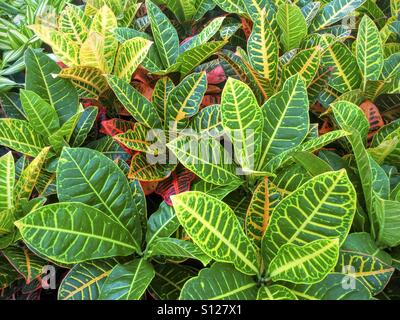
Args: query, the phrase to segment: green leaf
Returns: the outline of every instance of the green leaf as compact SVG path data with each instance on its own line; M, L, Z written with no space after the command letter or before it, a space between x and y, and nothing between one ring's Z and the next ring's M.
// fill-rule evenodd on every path
M264 286L262 287L258 290L257 299L258 300L297 300L297 298L291 291L291 290L283 286L279 285L272 285L268 286Z
M276 281L280 280L287 281L294 283L305 283L310 284L318 282L324 279L327 275L335 266L339 255L339 243L338 239L319 239L311 242L303 246L299 246L291 243L288 243L282 246L275 257L271 262L268 269L268 273L272 280Z
M155 109L151 103L126 81L119 79L116 76L110 75L106 77L110 86L116 95L118 99L132 116L139 122L150 128L159 128L161 124L161 121Z
M302 40L307 34L307 24L305 19L300 9L297 5L293 4L286 3L279 6L276 18L279 26L282 31L281 40L286 51L290 51L292 49L298 48Z
M115 163L99 152L85 148L64 148L59 159L57 170L57 191L58 197L61 202L81 202L94 207L100 210L123 228L127 229L137 241L137 248L140 248L141 230L138 211L131 194L131 189L125 176Z
M226 185L232 183L236 185L240 184L241 180L237 175L236 171L237 169L235 165L230 162L230 156L225 149L221 146L220 142L209 137L181 136L167 143L168 147L185 167L193 172L207 182L219 185Z
M272 82L275 80L278 66L279 45L275 36L270 26L270 22L264 10L261 15L254 22L252 32L248 40L247 49L250 61L255 70L264 78Z
M43 148L45 144L41 136L38 135L27 121L16 119L5 118L0 120L0 144L14 150L30 156L37 156Z
M43 267L48 263L42 259L35 255L26 248L21 248L14 246L10 246L10 247L3 249L2 253L10 263L25 279L27 284L29 284L35 279L43 273Z
M207 81L205 71L200 73L194 73L188 76L170 91L168 98L165 122L165 126L169 126L173 132L186 125L185 119L194 115L198 112L202 100L207 88Z
M158 210L152 214L150 216L147 222L147 226L146 239L147 245L149 246L153 240L159 238L164 237L168 237L174 233L179 227L179 222L175 214L174 208L170 206L163 202L160 205Z
M300 144L306 136L309 129L308 101L306 87L304 82L298 74L287 79L282 90L270 98L262 107L264 118L264 124L261 150L262 154L258 163L258 170L262 169L271 158L283 152Z
M356 44L356 54L357 62L360 68L365 84L367 80L379 80L380 75L383 67L383 51L378 29L373 21L366 15L364 15L359 25L358 34Z
M216 261L233 263L238 270L250 275L259 273L258 264L258 254L255 248L244 233L234 213L228 205L217 199L200 192L189 191L171 197L174 208L179 221L192 240L206 253Z
M54 74L58 74L61 68L52 60L42 52L27 49L25 53L26 77L26 90L33 91L55 108L56 111L60 120L60 124L64 123L78 111L79 102L77 93L72 84L68 80L53 76Z
M130 82L132 75L137 68L144 60L153 42L143 38L138 37L126 41L119 47L118 52L115 63L114 71L113 73L119 78L128 82Z
M325 27L331 25L347 16L363 4L367 0L333 0L323 7L323 9L317 14L312 23L310 27L310 31L316 31Z
M106 259L102 260L97 260L80 263L73 266L73 267L63 279L58 290L58 300L98 300L100 295L100 291L107 277L118 262L114 259Z
M205 266L211 261L211 258L206 254L195 244L189 241L171 238L163 237L158 237L152 241L150 245L148 245L146 250L147 252L146 256L147 258L160 256L168 258L172 257L173 258L193 259L198 260Z
M155 272L151 264L144 259L137 259L122 265L123 264L118 264L114 267L102 286L99 299L104 300L139 300L143 295L151 281L155 275Z
M166 69L175 64L177 60L179 53L179 40L177 32L172 24L166 16L160 9L160 8L148 0L146 0L146 6L148 15L151 25L151 27L155 43L157 47L159 55L161 59L163 64Z
M90 106L84 110L78 121L78 122L72 134L71 138L69 142L72 147L78 147L82 145L85 141L95 122L96 118L98 114L98 108L94 106Z
M197 270L191 267L185 265L173 263L167 263L165 264L158 264L154 265L155 272L155 276L150 284L149 289L152 294L155 294L158 299L163 300L177 300L179 297L182 288L186 281L192 277L197 275Z
M132 157L131 164L129 169L128 178L131 179L135 179L141 181L149 181L153 182L157 181L161 181L165 179L170 176L172 172L176 167L177 164L172 160L170 164L166 158L158 158L156 157L152 158L148 158L148 154L142 153L137 153Z
M0 176L0 216L3 214L2 211L8 210L13 208L14 204L14 197L13 199L15 180L15 168L13 155L12 155L11 151L6 154L0 157L0 172L3 172Z
M350 50L346 46L346 45L340 42L335 42L333 45L329 46L322 56L321 60L321 64L325 67L332 68L331 77L328 82L331 87L338 91L342 93L356 89L360 88L361 80L361 73L358 66L356 59Z
M230 265L221 263L215 263L209 268L205 268L201 270L198 276L187 281L182 289L179 299L182 300L254 300L257 295L257 284L253 279L253 278L240 272Z
M400 202L396 201L389 200L385 200L375 195L374 199L375 201L374 205L375 207L378 223L379 228L376 240L378 244L382 247L397 247L400 243L400 237L397 230L400 226L400 220L398 215L398 211L400 208Z
M33 211L23 218L15 222L25 242L36 251L50 259L62 263L78 263L86 260L97 259L116 256L125 256L133 254L137 250L137 246L129 232L119 224L102 212L95 208L81 203L58 203L46 206Z
M391 277L394 271L394 268L378 259L370 255L365 255L358 252L342 250L340 252L339 260L335 268L336 272L344 273L357 278L359 280L371 291L372 295L375 295L379 293L385 288Z
M171 91L174 87L175 86L173 82L170 78L166 77L162 77L156 84L152 95L152 103L156 110L159 116L164 122L167 117L168 97Z
M44 100L38 95L35 92L27 90L20 90L21 101L24 111L29 122L38 134L48 137L60 128L59 120L55 108Z
M193 16L196 12L195 1L179 0L165 0L165 2L167 6L175 15L181 23L186 22L191 20Z
M356 205L356 194L354 188L349 179L344 169L336 172L328 172L317 176L305 183L288 196L281 201L274 210L270 221L268 229L262 241L262 245L263 257L269 261L274 258L281 247L286 244L290 244L303 245L319 239L334 238L339 238L339 244L343 243L349 231L354 216Z
M348 275L336 273L331 273L323 280L321 282L309 285L307 284L287 284L287 287L297 296L299 300L371 300L371 294L361 281Z
M261 136L263 125L263 115L252 92L248 86L240 81L229 78L224 88L221 99L221 112L222 124L233 144L237 161L241 164L242 168L251 170L255 167L261 152L260 148Z

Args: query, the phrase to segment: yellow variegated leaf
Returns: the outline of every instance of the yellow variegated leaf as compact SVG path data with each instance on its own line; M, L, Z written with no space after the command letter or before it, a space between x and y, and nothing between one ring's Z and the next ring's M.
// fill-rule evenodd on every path
M0 212L7 210L12 208L14 203L13 192L14 192L15 176L15 170L14 159L12 155L11 151L6 154L0 158L0 169L1 173L0 178Z
M36 34L40 39L49 45L52 49L55 55L65 64L69 66L74 66L79 65L79 45L72 41L65 35L61 32L42 24L37 24L35 25L31 25L30 27Z
M79 55L81 63L81 66L90 67L96 68L100 70L104 73L111 70L108 69L108 64L105 57L105 41L104 37L99 34L95 32L92 32L83 44L80 49Z
M132 75L141 62L142 63L146 56L153 42L143 38L138 37L125 41L120 47L116 59L115 66L113 74L119 78L129 82L131 79Z
M90 34L94 32L100 35L103 39L103 52L102 57L105 62L105 73L111 73L113 69L115 57L118 47L118 42L114 36L112 32L114 28L118 27L117 20L112 10L108 6L103 6L96 14L93 20L90 30Z
M101 70L93 67L88 67L78 66L74 67L62 69L58 76L62 78L69 79L73 83L79 94L82 97L90 99L98 99L101 94L108 89L108 84Z
M258 263L258 254L255 248L244 233L238 220L231 208L226 204L220 200L201 192L191 191L176 195L171 197L176 214L180 222L192 240L206 253L215 260L221 262L233 263L237 269L246 274L259 274Z
M59 28L61 32L65 35L71 40L81 45L86 40L89 30L91 22L88 16L86 16L82 10L76 6L72 5L68 5L61 14L59 21Z

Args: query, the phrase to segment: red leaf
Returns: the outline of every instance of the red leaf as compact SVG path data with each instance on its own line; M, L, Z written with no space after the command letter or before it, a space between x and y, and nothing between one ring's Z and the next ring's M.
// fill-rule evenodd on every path
M134 129L134 123L130 121L123 120L115 118L112 119L101 121L101 127L100 132L107 135L114 136L114 135L123 133L131 129Z
M211 71L207 73L207 78L208 84L219 84L225 81L226 79L226 75L225 77L224 69L220 66L218 66Z
M384 126L384 122L378 108L377 107L373 102L369 100L365 100L359 107L362 109L368 120L370 124L370 126L368 136L368 141L371 141L376 132L382 127Z
M249 38L252 31L252 23L246 19L245 18L241 18L242 28L245 34L247 40Z
M177 194L190 190L191 183L196 177L196 175L190 171L184 168L178 168L177 170L173 171L171 175L166 179L158 183L158 185L155 192L160 195L169 206L173 205L172 204L170 197Z

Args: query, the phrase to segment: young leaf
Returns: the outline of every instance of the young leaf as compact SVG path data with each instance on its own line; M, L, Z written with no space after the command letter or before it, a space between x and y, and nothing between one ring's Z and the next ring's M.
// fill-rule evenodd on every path
M237 269L246 274L258 274L258 253L244 233L234 213L228 205L217 199L200 192L189 191L172 197L172 201L177 217L193 241L205 252L216 261L233 263Z
M277 22L282 31L281 40L286 51L289 51L295 48L298 48L302 40L307 34L307 24L305 19L299 7L294 4L287 3L280 5L276 16Z
M254 169L261 152L261 137L263 126L263 117L262 112L258 105L256 99L248 86L240 81L229 78L224 88L221 99L221 110L222 126L227 132L233 144L237 161L241 164L242 168L249 169Z
M252 31L247 44L247 49L250 61L255 70L264 78L272 82L275 80L278 66L278 62L279 46L276 38L269 24L269 21L265 11L262 11L261 16L254 22Z
M146 0L146 6L148 14L155 43L157 47L159 55L161 59L165 69L166 69L174 65L177 60L179 53L179 39L176 30L169 20L161 10L153 3L149 0Z
M0 212L7 210L12 209L14 205L14 197L13 199L15 180L15 168L14 159L11 152L9 152L1 157L0 158L0 172L3 172L0 176Z

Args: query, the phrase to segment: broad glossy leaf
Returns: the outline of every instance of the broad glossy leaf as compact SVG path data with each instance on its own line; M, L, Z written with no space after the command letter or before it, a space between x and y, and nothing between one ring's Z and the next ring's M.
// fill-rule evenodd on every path
M261 108L264 116L264 121L261 151L262 153L257 168L262 169L271 158L288 149L295 147L300 144L307 134L309 128L308 101L305 83L298 74L287 79L282 90L269 99Z
M295 74L299 74L308 87L315 77L319 67L321 55L321 51L319 47L315 47L300 51L292 58L290 62L283 66L283 79L287 79Z
M18 272L13 268L11 266L7 260L4 257L0 256L0 288L5 288L9 286L12 282L16 280L19 276Z
M102 286L99 299L104 300L139 300L143 295L154 276L155 272L151 264L142 258L143 259L134 260L125 264L118 264L114 267Z
M285 51L290 51L291 49L298 48L302 40L307 34L307 24L305 19L299 7L295 4L286 3L280 5L276 16L277 22L282 32L280 39L283 44Z
M400 202L396 201L389 200L385 200L375 195L374 202L379 229L377 235L376 239L378 244L382 247L397 247L400 243L400 237L397 231L400 225L400 220L398 215L398 211L400 207Z
M25 115L19 98L19 94L15 92L8 92L0 94L0 100L2 107L3 110L8 117L22 120L26 120L26 115Z
M10 247L3 249L2 253L10 263L25 279L27 284L28 284L39 276L43 273L43 267L48 263L42 259L35 255L26 248L24 247L22 248L14 246L10 246Z
M26 78L26 90L33 91L55 108L60 120L60 124L64 123L77 112L79 104L78 99L78 95L71 82L68 80L53 76L54 74L58 74L60 71L60 67L52 60L42 52L27 49L25 52Z
M152 154L158 151L156 148L151 148L152 146L154 147L155 142L151 139L154 134L152 134L153 131L142 124L138 122L134 124L134 128L132 131L131 129L123 133L114 136L114 139L119 142L125 146L129 149L137 151L146 152Z
M359 25L358 34L356 44L356 54L357 62L359 66L364 79L364 83L368 80L378 80L380 76L383 66L383 51L378 29L372 19L365 15L362 19Z
M268 225L272 211L279 202L281 198L281 194L277 190L276 186L269 182L268 178L266 176L258 185L254 191L251 202L247 210L245 224L245 231L248 236L252 239L259 245L262 238L268 226Z
M319 239L334 238L339 238L339 244L343 243L349 231L354 216L356 205L356 194L354 188L349 179L344 169L336 172L328 172L317 176L305 183L295 191L281 201L274 210L266 233L262 241L262 245L263 257L269 261L275 257L279 249L285 244L292 243L292 244L303 245Z
M229 264L215 263L209 268L205 268L200 271L197 277L195 277L186 282L182 289L179 299L182 300L253 300L256 298L258 289L257 284L251 277L242 273Z
M118 52L115 63L114 71L113 73L119 78L128 82L131 80L132 75L137 68L144 60L153 42L143 38L138 37L126 41L119 47Z
M99 209L112 219L122 227L127 229L140 244L141 230L138 220L139 216L131 194L131 189L125 176L115 163L99 152L85 148L64 148L59 159L57 171L57 192L59 200L63 202L81 202Z
M398 74L400 69L400 52L396 52L388 57L388 58L384 60L384 63L382 73L384 79L389 79L397 76L395 75Z
M71 81L77 90L80 96L90 99L97 99L107 90L108 86L107 82L101 70L97 68L93 67L77 66L78 67L73 67L62 69L58 76L61 78L68 79Z
M200 73L194 73L188 76L170 91L168 98L165 122L166 128L170 128L173 132L186 125L185 119L194 115L198 112L202 100L207 88L207 81L205 71ZM182 121L182 124L179 122Z
M77 113L66 121L61 127L48 138L49 142L53 148L57 153L61 152L62 148L65 146L67 146L80 119L84 113L83 107L81 105L79 112Z
M8 151L8 153L0 157L0 172L2 173L0 176L0 215L3 215L2 211L8 210L13 208L14 204L14 198L13 198L15 182L15 168L14 159L12 153Z
M99 210L81 203L58 203L49 205L33 211L22 219L15 222L25 242L30 247L52 260L62 263L78 263L87 260L118 256L126 256L132 254L138 249L136 244L129 232L118 223ZM103 227L107 224L107 228Z
M159 128L161 124L161 121L155 109L151 103L126 81L117 78L116 76L111 75L107 77L107 80L111 88L112 88L118 99L124 106L131 115L139 122L150 128Z
M209 183L203 180L199 180L192 185L191 190L192 191L197 191L201 192L206 193L218 199L222 199L224 198L231 192L238 188L240 184L235 185L235 183L231 183L227 185L222 185L222 186Z
M273 285L267 286L263 285L258 291L257 298L257 300L297 300L297 298L291 291L291 290L283 286L279 285Z
M166 69L175 64L177 60L179 53L179 40L177 32L172 24L160 8L150 1L148 0L146 2L146 6L151 25L151 27L155 43L157 47L159 55L161 59L163 64Z
M91 32L86 40L81 47L79 52L80 66L86 67L90 67L98 69L103 73L109 73L111 72L110 68L112 68L107 61L105 55L105 37L97 32Z
M234 213L227 204L215 198L200 192L189 191L172 197L172 202L178 219L192 240L205 252L216 261L233 263L237 269L246 274L258 274L258 254L255 248L244 233Z
M312 23L310 27L310 31L315 31L321 29L334 23L342 19L351 13L365 2L365 0L333 0L326 5L325 5L321 11L317 14Z
M32 127L27 121L23 120L15 119L5 118L0 120L0 144L21 153L31 156L37 156L43 148L45 144L42 137L38 135Z
M254 169L261 153L260 151L263 125L263 114L259 107L256 99L248 86L240 81L229 78L224 88L221 99L221 111L222 127L226 130L235 150L235 157L244 169Z
M173 82L170 78L166 77L162 77L156 84L152 95L152 103L162 121L163 121L167 118L166 113L167 113L168 101L168 97L171 91L174 87L175 86Z
M113 259L105 259L103 260L97 260L89 261L77 264L70 270L61 283L58 292L58 300L97 300L99 297L101 289L107 277L117 263L117 261Z
M261 16L254 22L252 32L248 40L247 49L250 61L255 70L264 78L272 82L275 80L278 66L279 45L275 36L270 26L270 21L269 21L265 11L262 12Z
M288 243L282 246L275 257L271 262L268 269L268 273L272 280L276 281L280 280L287 281L294 283L306 283L310 284L318 282L325 278L328 273L334 268L338 259L339 251L339 244L338 239L319 239L302 246L300 246L290 243Z
M167 145L168 147L183 165L207 182L219 185L226 185L232 183L236 185L241 183L241 179L237 176L236 167L233 163L230 162L230 156L227 152L221 145L219 141L209 137L182 136L170 141Z
M383 290L389 281L394 271L394 268L375 257L371 255L366 255L358 252L352 251L341 250L338 263L335 268L335 271L348 274L358 279L371 291L372 295L376 295Z
M331 273L322 281L311 285L305 284L287 284L287 287L297 296L299 300L371 300L371 294L368 289L364 286L362 282L357 279L350 276L337 273Z
M104 62L104 67L103 71L106 73L111 73L113 69L115 61L115 57L117 50L118 46L118 42L113 35L112 30L117 27L117 20L113 12L110 8L105 5L99 9L93 19L90 29L89 34L97 34L100 38L103 44L101 50L96 52L100 53L100 57ZM87 62L82 60L82 64Z
M106 136L102 138L101 139L92 141L86 145L86 147L100 152L112 160L116 161L120 160L127 161L131 157L113 138L109 136Z
M328 82L331 87L338 91L342 93L356 89L360 88L361 80L361 75L356 59L350 50L346 46L346 45L340 42L336 42L327 48L327 50L323 54L321 60L321 64L326 67L332 68L331 77ZM346 0L339 0L344 1Z
M54 106L51 105L34 92L27 90L21 90L20 93L21 101L24 111L29 122L38 134L48 137L53 133L58 130L60 126L58 116Z
M199 134L206 132L214 137L219 137L224 133L223 128L221 122L221 109L219 105L211 105L201 109L192 119L193 127Z

